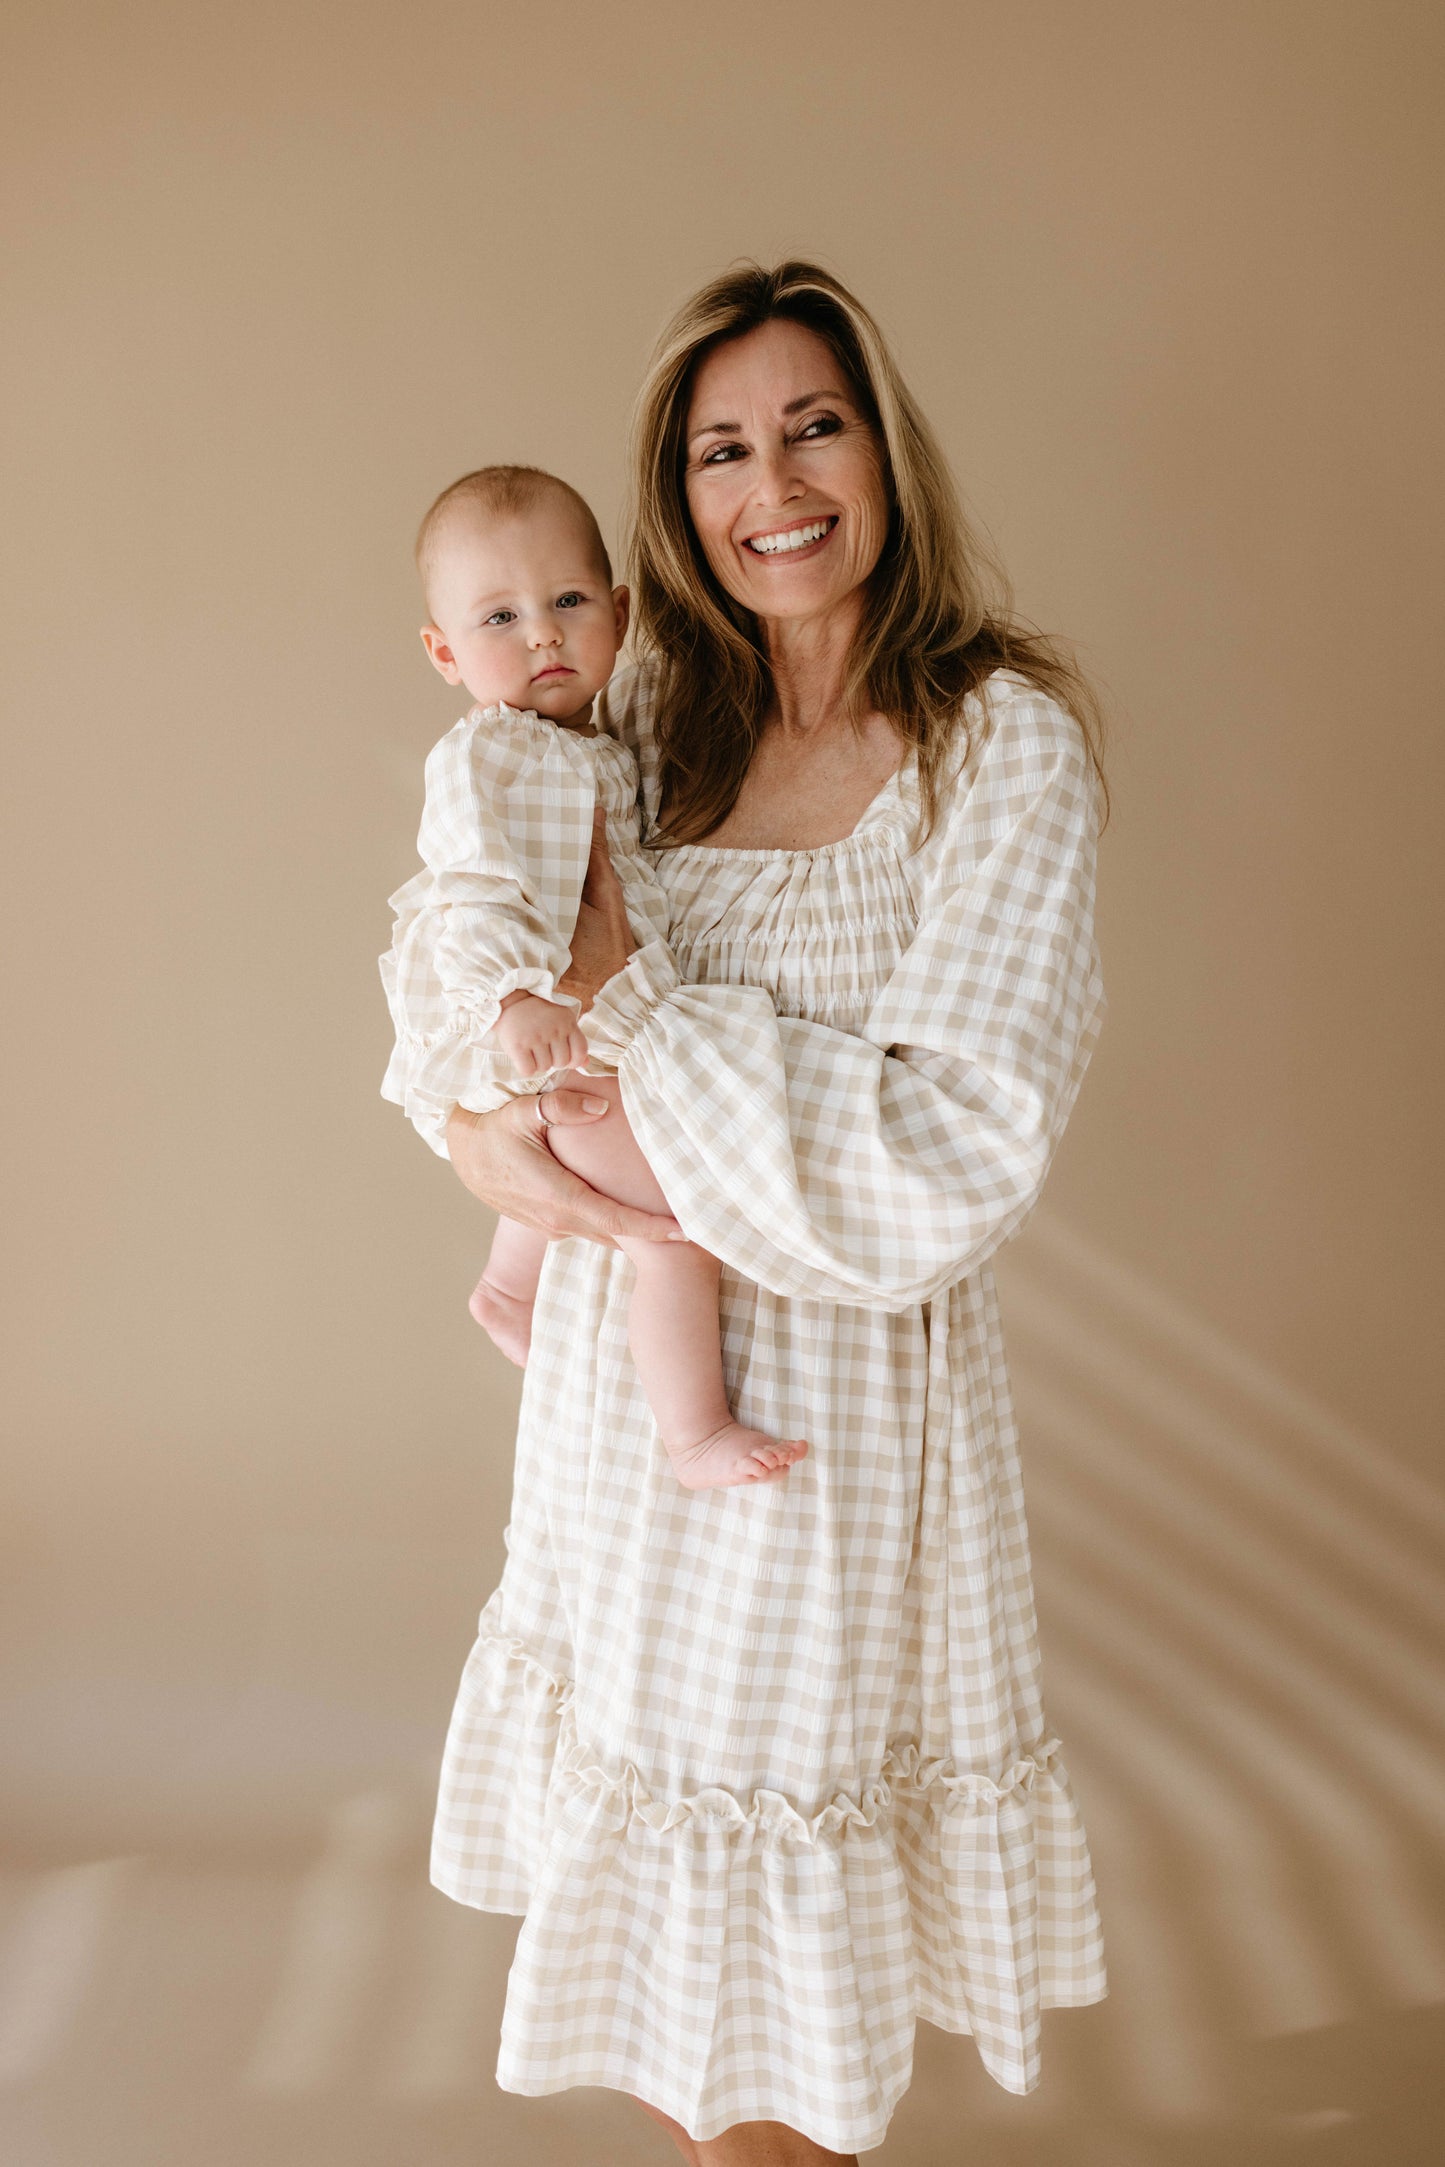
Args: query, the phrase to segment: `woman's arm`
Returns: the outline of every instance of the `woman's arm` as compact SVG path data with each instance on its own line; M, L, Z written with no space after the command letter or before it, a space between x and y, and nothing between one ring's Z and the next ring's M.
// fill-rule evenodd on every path
M761 987L682 984L666 943L647 943L598 997L584 1026L595 1052L617 1066L634 1134L688 1235L773 1293L901 1309L930 1298L983 1263L1019 1229L1036 1202L1102 1025L1105 1001L1092 930L1097 792L1080 730L1043 694L1021 691L994 701L992 730L947 818L915 937L877 999L860 1036L779 1014Z

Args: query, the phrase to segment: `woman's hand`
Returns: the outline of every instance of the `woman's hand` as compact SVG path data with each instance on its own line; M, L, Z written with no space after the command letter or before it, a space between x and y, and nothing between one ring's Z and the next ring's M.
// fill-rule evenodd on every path
M621 885L605 844L605 813L600 806L594 812L593 837L575 928L571 939L571 963L558 982L558 989L576 996L585 1012L606 982L623 968L636 945L631 934Z
M686 1240L675 1220L628 1207L607 1198L560 1164L547 1147L543 1119L548 1126L585 1124L607 1113L608 1100L569 1087L521 1097L482 1115L456 1106L447 1124L447 1145L454 1171L473 1194L500 1214L554 1237L580 1235L615 1247L618 1237L651 1240Z

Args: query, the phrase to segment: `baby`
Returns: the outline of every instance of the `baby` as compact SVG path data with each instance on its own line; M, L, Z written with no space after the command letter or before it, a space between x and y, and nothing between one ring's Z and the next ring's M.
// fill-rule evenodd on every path
M667 905L641 847L633 755L592 723L593 700L609 679L628 623L628 590L613 586L610 562L592 511L570 486L534 468L499 466L468 474L440 495L424 518L416 549L429 618L420 635L435 669L477 703L428 756L420 849L427 868L390 898L397 924L382 970L399 1038L408 1048L411 1092L430 1087L435 1147L444 1151L433 1110L449 1101L479 1112L554 1083L576 1085L610 1101L605 1116L587 1125L549 1127L546 1143L562 1163L616 1202L662 1214L671 1209L629 1126L617 1076L592 1072L575 997L559 993L599 808L635 938L666 936ZM676 1475L689 1489L776 1480L808 1450L803 1439L777 1440L734 1421L724 1392L718 1311L719 1262L695 1243L619 1240L637 1270L627 1326L636 1369ZM501 1218L470 1309L497 1346L523 1366L547 1236ZM413 1112L395 1062L382 1090Z

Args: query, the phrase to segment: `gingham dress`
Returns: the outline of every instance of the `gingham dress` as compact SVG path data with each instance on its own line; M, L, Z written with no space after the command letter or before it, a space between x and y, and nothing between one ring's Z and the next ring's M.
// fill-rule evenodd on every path
M1038 2083L1040 2010L1104 1995L1101 1937L1086 1840L1041 1696L1016 1432L989 1259L1029 1215L1079 1088L1106 1005L1091 924L1097 795L1078 726L1023 679L999 672L967 709L971 741L932 837L915 849L916 768L905 761L846 840L803 851L687 845L656 854L671 929L641 946L589 1011L589 1041L617 1067L633 1127L685 1231L721 1258L725 1373L739 1419L812 1445L784 1480L758 1487L686 1492L673 1477L626 1349L627 1258L581 1238L549 1249L523 1390L506 1569L482 1614L446 1745L431 1868L436 1885L467 1905L525 1914L508 1986L497 2080L521 2094L600 2084L641 2095L704 2140L745 2119L780 2120L839 2152L878 2146L910 2074L915 2017L973 2036L991 2076L1015 2093ZM629 672L610 687L603 720L639 757L647 834L657 806L645 677Z

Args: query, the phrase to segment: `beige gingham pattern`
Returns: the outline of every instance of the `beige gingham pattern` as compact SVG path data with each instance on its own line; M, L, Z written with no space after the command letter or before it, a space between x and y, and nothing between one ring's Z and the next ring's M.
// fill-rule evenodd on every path
M618 1068L632 1121L684 1228L723 1258L722 1326L729 1391L739 1419L812 1442L785 1481L755 1489L685 1492L672 1475L626 1349L627 1258L579 1239L549 1249L523 1391L506 1570L481 1619L446 1743L432 1878L462 1903L525 1914L509 1982L497 2079L524 2094L594 2083L639 2093L705 2140L742 2119L778 2119L845 2153L877 2146L910 2075L914 2018L973 2034L986 2067L1011 2092L1036 2085L1040 2010L1098 2000L1106 1987L1086 1839L1041 1698L1017 1439L990 1261L1034 1204L1105 1013L1091 920L1097 796L1078 729L1056 704L1000 672L933 837L913 848L914 770L905 764L845 842L793 853L685 847L656 854L671 932L643 945L588 1016L589 1035ZM611 687L606 721L639 757L648 820L656 811L644 679L632 673Z
M424 810L417 844L424 868L392 895L393 938L379 964L397 1038L381 1093L401 1105L434 1150L445 1157L445 1122L454 1105L485 1112L509 1097L542 1088L545 1078L518 1080L493 1030L505 995L527 990L576 1009L576 998L556 990L565 969L591 844L594 805L606 810L608 850L620 878L635 938L649 940L667 932L667 904L640 845L637 770L632 754L608 734L591 738L505 704L473 708L433 749L426 762Z

